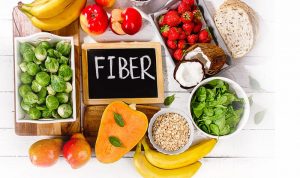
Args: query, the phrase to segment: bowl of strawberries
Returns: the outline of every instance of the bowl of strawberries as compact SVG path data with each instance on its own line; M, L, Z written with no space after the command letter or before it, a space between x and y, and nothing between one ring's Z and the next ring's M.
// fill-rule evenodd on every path
M181 61L185 50L189 47L197 43L213 43L211 34L200 10L195 0L179 0L169 8L167 8L156 14L156 18L154 20L159 31L171 56L172 56L175 61Z

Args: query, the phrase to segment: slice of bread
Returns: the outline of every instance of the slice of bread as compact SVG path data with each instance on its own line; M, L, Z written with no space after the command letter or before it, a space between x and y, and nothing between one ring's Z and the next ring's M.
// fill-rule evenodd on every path
M227 0L219 9L215 14L214 19L216 26L225 42L233 57L234 58L239 58L243 56L249 52L252 48L254 44L256 35L257 34L258 24L256 18L255 12L246 4L238 0Z

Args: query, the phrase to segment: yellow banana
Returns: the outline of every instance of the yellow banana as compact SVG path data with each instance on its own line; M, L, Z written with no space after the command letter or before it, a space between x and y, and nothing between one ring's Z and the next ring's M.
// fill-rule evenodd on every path
M160 168L165 169L173 169L178 168L189 165L197 161L209 153L214 147L217 141L216 139L212 139L206 140L197 145L195 145L190 148L186 151L180 154L174 155L167 155L163 154L151 149L144 138L142 142L143 146L145 150L145 155L148 161L153 165Z
M161 169L154 166L150 164L147 160L145 156L141 151L141 143L139 143L136 148L136 151L134 155L134 164L138 172L145 178L189 178L193 176L201 166L201 163L197 161L193 164L181 168L170 170Z
M34 16L38 18L50 18L55 16L63 12L65 8L71 5L72 2L76 3L72 0L49 0L47 1L35 2L39 5L28 5L20 3L19 6L21 10L25 11Z
M86 3L86 0L75 0L71 5L66 8L65 8L64 12L63 12L56 16L51 18L45 19L40 19L36 17L31 15L28 13L23 11L29 18L34 26L35 26L40 29L47 31L52 31L60 29L68 25L78 18L80 15L81 11L84 7Z

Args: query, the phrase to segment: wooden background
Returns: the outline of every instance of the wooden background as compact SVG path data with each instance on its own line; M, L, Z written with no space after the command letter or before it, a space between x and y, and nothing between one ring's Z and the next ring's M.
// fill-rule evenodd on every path
M247 56L241 59L234 61L235 66L221 75L232 79L236 81L244 88L248 95L253 100L251 116L245 128L236 136L227 140L223 140L218 143L216 147L207 157L202 160L203 166L194 177L209 178L241 178L264 177L271 177L274 169L275 126L274 121L274 82L271 77L276 73L272 69L273 62L272 58L274 39L272 28L275 24L274 15L272 11L273 0L256 1L258 0L244 0L257 11L260 18L260 34L255 47ZM35 141L46 137L24 137L16 136L14 132L13 81L13 64L12 17L11 15L13 7L17 4L18 0L2 1L0 4L1 9L0 14L0 112L0 163L1 171L0 175L4 175L10 178L29 177L33 178L63 176L70 178L92 177L118 178L116 177L128 178L139 177L132 163L132 153L127 154L126 156L116 163L107 165L99 163L93 156L92 160L85 166L78 170L72 170L62 157L57 164L50 168L44 169L32 166L27 156L29 146ZM176 93L176 98L171 107L185 110L187 109L182 107L188 100L189 93L179 87L177 83L173 80L173 68L169 67L172 60L163 54L164 63L165 91L166 96ZM205 0L206 4L210 7L210 11L213 15L215 9L224 1L220 0ZM89 40L85 33L81 33L81 38L82 42Z

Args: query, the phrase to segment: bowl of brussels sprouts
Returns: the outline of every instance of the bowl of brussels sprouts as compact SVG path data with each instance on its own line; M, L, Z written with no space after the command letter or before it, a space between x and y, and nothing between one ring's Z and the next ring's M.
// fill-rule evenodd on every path
M63 37L44 32L40 32L30 36L22 37L16 37L14 49L15 54L14 58L15 92L15 103L16 113L15 111L16 122L39 123L71 122L76 120L76 101L75 78L74 45L73 37Z

